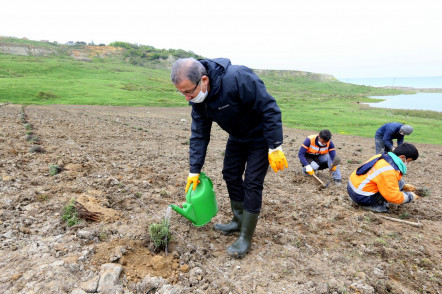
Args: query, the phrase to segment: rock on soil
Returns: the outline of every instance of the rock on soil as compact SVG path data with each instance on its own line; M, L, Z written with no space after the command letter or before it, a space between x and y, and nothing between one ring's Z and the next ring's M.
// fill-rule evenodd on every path
M2 104L0 112L0 293L206 293L441 293L441 199L442 149L436 145L416 144L420 153L419 159L410 165L405 181L418 187L428 189L429 195L412 204L391 207L389 217L424 224L421 228L387 220L353 205L347 196L346 187L348 176L360 163L373 155L375 139L333 134L333 139L340 157L343 185L320 190L315 179L302 175L297 153L305 136L319 132L284 128L284 148L290 168L276 174L270 168L264 186L263 205L250 252L243 260L230 259L224 250L237 239L235 235L225 236L214 231L212 223L229 221L231 217L227 191L221 175L223 156L227 135L215 124L203 172L212 177L220 211L208 226L196 227L175 212L171 218L172 240L165 252L153 253L148 231L149 224L160 222L169 204L181 204L185 201L184 188L188 172L188 143L190 132L190 108L111 107L50 105L46 106L25 106ZM63 220L63 207L75 198L88 210L100 213L100 221L83 221L69 228ZM50 175L49 168L53 164L62 168L57 175ZM317 174L325 182L331 181L328 172L322 171ZM34 142L25 140L30 131L39 140ZM26 129L22 120L24 111L27 124L32 124L32 130ZM29 149L36 144L42 148L39 152Z

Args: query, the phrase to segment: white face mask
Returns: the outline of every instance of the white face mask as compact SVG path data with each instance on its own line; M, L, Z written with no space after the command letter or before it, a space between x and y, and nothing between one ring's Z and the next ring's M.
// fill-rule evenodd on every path
M207 87L206 86L206 90L204 93L202 90L202 86L204 85L201 85L201 91L199 92L197 96L192 99L188 100L191 102L194 103L199 103L203 102L208 95Z
M318 145L322 147L327 145L328 144L323 144L319 141L318 140Z

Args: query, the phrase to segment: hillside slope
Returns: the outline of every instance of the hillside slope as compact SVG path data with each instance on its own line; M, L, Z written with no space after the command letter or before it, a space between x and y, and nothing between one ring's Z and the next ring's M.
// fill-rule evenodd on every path
M188 105L187 101L177 94L175 88L170 81L170 67L176 58L192 56L198 58L197 54L178 49L156 49L151 46L137 45L120 42L114 42L116 46L63 45L51 43L5 38L0 38L0 48L9 53L0 53L0 102L28 105L39 105L62 104L79 105L164 106L171 107ZM415 142L442 144L442 138L433 134L442 131L442 113L426 111L392 110L369 107L363 103L379 101L366 96L392 95L405 92L394 89L385 89L354 85L340 82L330 75L296 71L284 71L255 69L271 95L276 99L282 111L284 125L300 129L314 129L318 131L327 127L332 133L349 134L371 137L379 126L387 122L394 121L411 125L417 130L409 139Z

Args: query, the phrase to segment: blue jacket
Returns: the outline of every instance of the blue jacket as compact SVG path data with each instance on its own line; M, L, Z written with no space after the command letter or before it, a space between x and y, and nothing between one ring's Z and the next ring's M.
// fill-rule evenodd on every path
M404 125L399 123L393 122L390 123L387 123L382 126L376 131L375 138L383 140L383 141L385 145L386 149L390 150L393 148L393 144L392 140L397 138L397 144L398 146L402 144L404 140L404 135L399 134L400 128Z
M323 147L319 145L319 135L317 135L314 139L314 144L319 148L323 150L322 151L317 153L318 154L313 154L319 156L320 154L324 154L329 153L330 158L332 163L336 155L336 152L334 143L330 140L328 145L327 143L327 145ZM307 154L311 154L308 151L310 146L312 145L312 139L309 138L311 137L307 137L303 143L298 153L298 158L299 158L302 165L302 166L306 166L310 164L309 163L306 157Z
M281 117L281 112L275 100L267 91L262 80L247 67L238 65L232 65L228 58L198 60L207 69L210 85L210 91L203 103L190 103L192 110L191 114L192 118L190 144L190 173L200 173L203 166L210 137L211 126L213 121L229 134L229 139L241 142L266 141L269 148L275 148L283 143L283 137Z

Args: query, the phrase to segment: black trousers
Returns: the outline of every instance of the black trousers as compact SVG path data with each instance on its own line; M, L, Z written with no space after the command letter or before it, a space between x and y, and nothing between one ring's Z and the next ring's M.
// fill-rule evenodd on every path
M252 213L259 213L262 205L262 193L264 180L269 166L268 157L268 147L265 141L253 142L239 142L229 139L227 142L222 173L228 189L230 200L243 203L243 209Z

